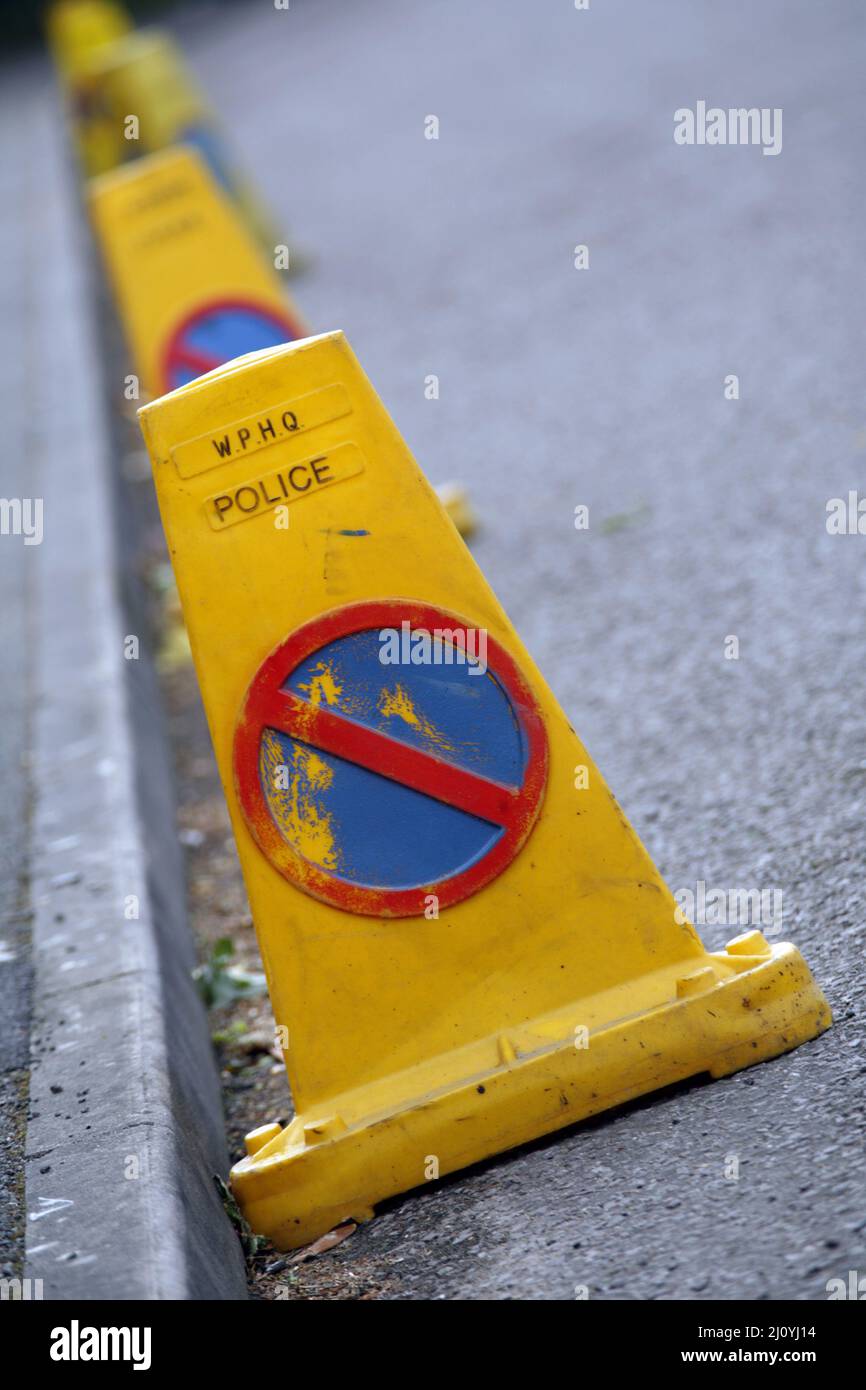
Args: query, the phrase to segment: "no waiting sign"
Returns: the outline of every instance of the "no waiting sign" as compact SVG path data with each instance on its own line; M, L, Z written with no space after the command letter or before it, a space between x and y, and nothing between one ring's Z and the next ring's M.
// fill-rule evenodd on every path
M236 357L306 336L306 331L286 312L245 299L227 299L206 303L176 326L166 344L162 356L162 388L165 392L173 390Z
M493 880L518 854L536 822L547 778L548 746L542 715L528 682L503 648L486 636L484 664L465 655L478 651L475 631L453 613L399 599L349 605L325 614L295 631L266 658L250 683L236 727L233 770L240 806L255 840L276 869L303 890L349 912L387 917L422 915L433 894L441 908L460 901Z

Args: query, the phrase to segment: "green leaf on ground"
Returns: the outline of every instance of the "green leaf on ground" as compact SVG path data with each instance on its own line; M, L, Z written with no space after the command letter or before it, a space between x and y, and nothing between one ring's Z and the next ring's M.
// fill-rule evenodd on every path
M651 513L651 509L646 503L642 503L639 507L630 512L617 513L603 519L600 524L600 532L607 535L613 534L645 521Z
M214 944L209 960L193 969L193 978L207 1008L214 1008L242 999L255 997L265 993L267 988L266 978L261 972L251 971L240 965L229 964L234 956L234 947L230 938L221 938Z

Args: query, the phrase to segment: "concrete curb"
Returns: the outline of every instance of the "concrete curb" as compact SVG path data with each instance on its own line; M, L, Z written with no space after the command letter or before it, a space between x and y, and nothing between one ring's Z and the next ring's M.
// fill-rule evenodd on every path
M185 889L158 688L145 650L138 660L124 660L124 635L144 632L122 561L128 535L121 491L116 487L99 384L83 235L74 235L74 193L61 177L63 152L57 135L46 197L56 230L44 267L52 309L34 327L40 371L39 493L44 499L44 541L34 554L33 704L31 885L34 978L31 1089L26 1165L26 1270L50 1299L242 1299L248 1297L242 1253L215 1190L213 1174L228 1168L219 1090L205 1016L190 977L195 955L185 919Z

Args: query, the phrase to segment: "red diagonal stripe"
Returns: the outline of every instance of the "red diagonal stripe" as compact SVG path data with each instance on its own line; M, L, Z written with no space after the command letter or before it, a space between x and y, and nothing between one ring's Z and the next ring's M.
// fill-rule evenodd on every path
M172 360L175 365L183 365L195 371L202 375L221 365L221 359L187 345L178 345L172 353Z
M386 735L370 729L320 706L313 705L289 692L278 690L256 704L255 715L262 725L277 729L304 743L340 757L447 804L494 824L505 826L512 820L520 790L479 776Z

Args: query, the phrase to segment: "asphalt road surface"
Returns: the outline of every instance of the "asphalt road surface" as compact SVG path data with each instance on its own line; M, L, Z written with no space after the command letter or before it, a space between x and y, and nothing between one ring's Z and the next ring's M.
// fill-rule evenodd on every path
M866 536L827 534L826 503L866 484L862 156L865 11L855 0L740 0L592 1L590 9L526 0L294 0L288 12L254 4L189 9L177 29L245 164L315 266L294 291L315 328L343 328L429 477L464 481L483 524L473 551L672 888L775 889L783 895L782 937L800 946L829 998L837 1021L825 1037L754 1071L668 1090L395 1202L327 1258L347 1291L360 1261L395 1298L589 1298L825 1299L828 1279L866 1272L863 1005ZM673 141L675 110L707 106L782 108L782 152L767 157L758 146L680 146ZM722 925L700 928L714 950L740 928ZM589 506L589 530L574 529L577 505ZM424 398L427 375L439 376L439 400ZM425 140L425 118L438 116L439 140ZM589 268L575 269L575 245L588 246ZM739 378L739 399L725 398L728 376Z
M500 0L301 3L284 12L256 6L191 11L181 31L192 60L258 183L317 264L295 293L316 328L343 328L430 478L465 481L483 523L473 551L672 888L774 888L784 895L780 930L803 950L836 1011L831 1033L786 1057L720 1082L691 1084L652 1097L397 1202L328 1258L344 1266L375 1265L395 1297L568 1298L585 1285L591 1298L825 1299L827 1279L866 1268L863 1006L866 536L827 534L827 500L866 486L862 145L866 12L853 0L708 3L593 0L590 8ZM782 108L782 149L675 144L674 111L707 106ZM740 928L702 927L712 949ZM576 505L589 505L590 530L574 530ZM439 400L424 399L426 375L440 377ZM439 117L439 140L424 139L426 116ZM574 269L577 244L589 247L589 269ZM725 377L739 377L739 399L725 399ZM739 638L739 659L725 659L727 637Z

